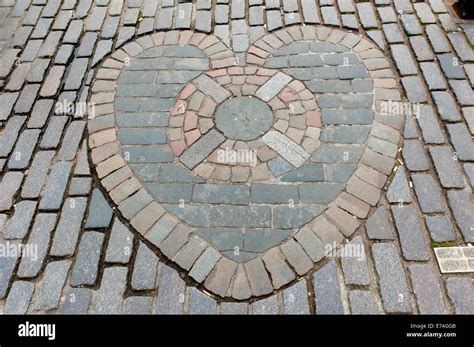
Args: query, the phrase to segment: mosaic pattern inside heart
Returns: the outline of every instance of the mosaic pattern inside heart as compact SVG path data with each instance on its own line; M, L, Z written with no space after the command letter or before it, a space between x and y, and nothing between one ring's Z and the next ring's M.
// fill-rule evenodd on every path
M268 294L309 271L327 252L353 233L379 199L381 189L394 164L400 138L396 120L375 112L385 99L399 99L399 92L387 61L373 44L361 36L327 28L306 26L286 29L260 39L248 51L245 65L238 61L227 47L215 37L187 31L174 31L146 36L128 44L104 61L92 89L91 101L97 104L95 117L89 121L91 157L103 186L124 217L130 221L131 225L167 257L187 271L192 278L217 295L241 299Z

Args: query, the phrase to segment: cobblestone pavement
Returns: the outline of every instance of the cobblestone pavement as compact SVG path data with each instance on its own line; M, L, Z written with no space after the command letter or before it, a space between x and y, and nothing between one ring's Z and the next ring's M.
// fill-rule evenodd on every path
M292 314L474 313L473 249L448 247L468 245L474 241L474 144L471 136L474 131L474 26L457 22L442 1L376 0L355 3L351 0L228 0L185 2L170 0L0 0L0 311L6 314L43 313L83 313Z

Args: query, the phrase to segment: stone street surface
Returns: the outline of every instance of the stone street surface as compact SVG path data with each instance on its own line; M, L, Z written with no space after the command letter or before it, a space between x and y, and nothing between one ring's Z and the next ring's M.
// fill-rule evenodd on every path
M453 9L441 0L247 0L156 0L0 0L0 314L474 314L474 141L474 25L458 19Z

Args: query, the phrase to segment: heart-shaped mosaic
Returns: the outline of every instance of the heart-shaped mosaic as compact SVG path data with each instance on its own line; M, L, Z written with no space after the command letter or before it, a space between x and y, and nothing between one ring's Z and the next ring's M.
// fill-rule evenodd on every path
M214 294L239 300L268 294L307 273L333 248L351 236L379 199L382 188L394 165L400 139L401 117L377 113L385 100L400 100L400 94L389 64L379 49L363 36L325 27L295 26L267 35L259 40L247 51L245 65L215 36L187 31L161 32L140 38L124 46L103 62L92 88L91 102L96 104L94 117L89 120L90 156L102 185L124 218L165 256L188 272L191 277Z

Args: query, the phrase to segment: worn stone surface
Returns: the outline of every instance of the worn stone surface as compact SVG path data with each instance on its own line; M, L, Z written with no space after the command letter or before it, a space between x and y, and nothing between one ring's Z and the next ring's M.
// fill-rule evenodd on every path
M62 261L52 262L46 267L44 276L37 290L38 290L33 301L33 306L35 310L50 310L58 307L63 289L71 263L70 261L64 260Z
M155 288L156 284L157 269L158 263L158 258L153 251L150 250L144 243L140 243L135 260L134 267L132 275L131 285L134 290L151 290Z
M100 288L93 304L92 313L97 314L120 314L123 303L123 295L125 290L127 273L128 269L124 267L109 267L104 270Z
M391 243L380 243L372 245L372 254L374 258L375 267L380 279L380 289L384 308L386 312L398 313L407 312L412 312L410 301L410 296L406 282L405 274L395 245Z
M394 236L393 232L393 228L389 221L389 216L385 207L386 206L380 205L375 211L368 219L366 225L366 230L367 234L370 239L382 239L393 240Z
M77 258L72 271L71 280L71 286L90 285L94 284L97 278L102 245L104 237L103 233L92 231L84 234L81 239L78 252Z
M301 280L294 285L290 287L283 291L283 310L284 314L309 314L309 306L307 292L307 285L305 280Z
M448 188L462 188L464 185L461 172L460 171L459 165L454 154L450 148L445 146L440 147L430 147L429 150L432 158L439 178L443 187Z
M337 273L335 261L331 261L313 275L313 283L315 290L315 296L316 314L344 314L342 303L339 278Z
M472 200L472 195L471 195L465 191L448 191L448 201L451 208L453 212L454 218L463 235L464 239L468 242L473 242L474 238L474 231L472 227L474 215L468 211L472 211L472 209L474 204Z
M61 216L57 225L56 228L53 241L50 252L52 255L61 256L74 254L79 236L81 224L87 205L87 198L78 197L76 198L71 198L67 199L61 212Z
M111 232L105 256L105 261L112 263L121 263L126 264L130 259L132 252L134 236L128 229L125 225L124 225L117 219L115 219Z
M363 290L354 290L349 292L349 300L352 314L361 315L377 314L381 314L382 312L378 306L378 304L372 292Z
M30 304L30 300L32 296L34 289L34 284L24 281L15 281L12 285L10 292L6 300L4 311L5 314L25 314Z
M273 116L269 107L259 99L253 98L238 97L228 100L220 105L215 115L216 127L221 130L227 138L239 140L252 140L258 138L263 134L271 127L273 120Z
M88 312L92 298L92 290L87 288L69 288L64 291L65 293L65 300L62 309L62 314L85 314Z
M403 255L406 260L428 260L429 256L427 246L423 236L423 232L418 217L418 215L413 205L404 205L400 206L392 206L392 211L400 239Z
M56 214L50 213L41 213L36 216L35 221L29 234L27 242L34 247L37 246L37 255L32 254L28 257L24 257L20 263L17 274L22 278L31 278L36 276L40 271L45 259L52 232L56 223L57 218Z
M463 297L473 289L468 276L444 275L439 287L439 269L425 242L472 243L472 134L473 78L472 31L468 24L457 25L441 0L414 3L407 0L361 2L324 0L284 1L198 1L194 4L174 1L95 1L66 2L52 1L4 1L0 7L0 84L4 89L0 99L0 243L38 245L38 259L10 254L0 262L0 313L62 312L67 313L309 313L309 308L327 312L376 313L429 312L472 313L472 303ZM387 239L401 246L366 263L343 257L332 271L317 263L348 235L353 240L340 251L361 241L366 250L386 246ZM306 280L283 276L288 286L263 301L252 298L273 293L278 266L259 257L275 247L281 252L280 269L290 269ZM225 100L236 100L235 112L225 112L227 129L214 122L216 111ZM227 149L256 159L234 164L218 159L218 149ZM218 303L198 290L203 289L244 303ZM318 276L339 279L343 285L304 283ZM189 270L202 282L198 289L187 288ZM202 260L204 250L214 247L221 258ZM272 116L259 119L258 97ZM394 164L406 166L395 173L390 187L386 186L387 176L391 176ZM398 253L405 264L409 274L398 270ZM168 262L170 267L157 263L156 252ZM137 237L150 247L146 257ZM364 272L374 266L369 286ZM180 112L178 99L186 102L186 112ZM100 236L87 246L89 235ZM340 287L344 299L335 298Z
M365 250L363 242L360 236L357 236L347 245L342 249L340 255L341 259L341 263L344 275L344 280L345 284L352 285L369 285L370 283L367 260L366 259Z
M190 288L189 295L189 314L196 314L200 315L207 314L217 314L217 304L215 300L200 291L195 288Z
M452 277L446 279L446 285L448 294L452 302L454 307L455 313L460 314L472 314L474 311L474 304L472 295L474 288L473 289L472 279L468 277Z
M154 308L154 313L159 314L181 314L184 312L185 284L183 280L179 277L178 273L171 268L165 265L163 265L161 269L160 279L158 287L159 289Z
M443 200L438 186L432 176L423 174L413 174L412 177L415 190L421 210L425 213L444 212L445 208Z
M399 166L397 171L391 183L387 192L387 200L392 203L402 203L411 202L412 200L408 183L406 177L406 173L403 166Z
M431 265L413 264L409 269L411 279L415 294L417 298L418 306L421 314L446 314L446 310L441 291L441 284L439 283L439 279Z

